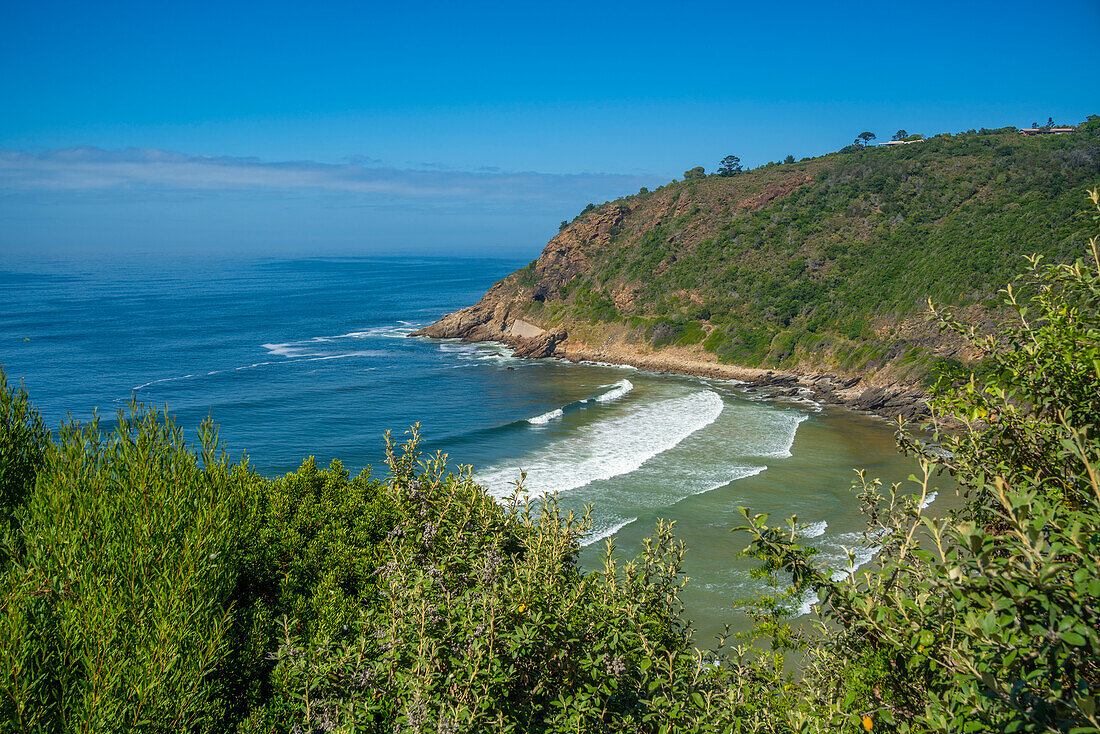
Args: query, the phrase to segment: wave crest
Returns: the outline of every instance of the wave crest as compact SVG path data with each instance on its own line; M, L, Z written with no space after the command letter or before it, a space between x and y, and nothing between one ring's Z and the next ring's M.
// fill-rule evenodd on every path
M648 404L624 415L606 419L578 429L575 435L554 442L522 459L522 465L488 467L474 478L496 497L508 496L522 469L527 469L525 488L534 498L553 492L567 491L634 471L652 458L672 448L689 436L715 421L725 405L717 393L707 390Z
M613 385L612 389L592 399L596 402L605 403L613 401L625 395L631 391L634 386L629 380L623 379Z
M552 420L562 417L564 413L562 408L559 408L540 415L527 419L527 422L533 425L543 425L548 423Z

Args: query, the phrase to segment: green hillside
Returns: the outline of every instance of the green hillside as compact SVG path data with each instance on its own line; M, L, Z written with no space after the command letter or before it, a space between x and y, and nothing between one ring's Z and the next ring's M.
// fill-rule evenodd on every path
M774 163L732 176L693 174L686 179L585 210L553 239L541 258L501 283L525 318L545 326L563 326L579 336L590 323L616 324L622 340L649 348L697 346L722 361L741 365L867 371L890 361L900 372L923 372L938 344L923 317L928 298L961 307L978 322L989 322L997 289L1023 268L1023 255L1038 253L1051 260L1066 261L1080 250L1089 221L1082 213L1083 190L1100 178L1100 118L1093 117L1074 134L1027 137L1012 128L939 135L919 143L885 147L848 147L836 153L792 163Z

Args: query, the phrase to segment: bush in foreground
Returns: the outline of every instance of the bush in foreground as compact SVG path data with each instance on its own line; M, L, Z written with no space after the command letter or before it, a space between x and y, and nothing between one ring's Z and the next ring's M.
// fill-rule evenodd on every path
M15 529L4 537L0 569L0 731L24 732L177 731L226 731L294 717L291 704L273 695L271 653L278 647L279 620L290 614L301 637L310 641L334 638L359 618L359 609L374 603L379 546L394 522L377 481L364 474L351 480L340 465L319 471L309 458L299 471L272 481L256 475L245 462L229 464L209 423L200 430L198 454L188 446L177 427L157 411L120 413L115 431L101 430L98 422L65 425L51 442L24 393L3 387L0 408L4 437L0 474L5 481L4 510Z
M589 527L587 519L561 510L553 498L527 503L518 492L504 507L486 495L465 470L448 475L443 457L421 460L416 433L400 450L387 452L392 475L386 486L399 508L399 522L390 533L387 564L379 570L385 581L385 603L364 613L358 640L311 650L289 635L278 656L295 686L287 691L300 702L300 729L363 731L658 731L722 731L723 721L704 714L716 712L713 702L725 696L724 671L692 646L691 631L680 613L681 561L684 549L664 523L636 561L622 562L609 544L601 570L586 574L577 567L578 540Z

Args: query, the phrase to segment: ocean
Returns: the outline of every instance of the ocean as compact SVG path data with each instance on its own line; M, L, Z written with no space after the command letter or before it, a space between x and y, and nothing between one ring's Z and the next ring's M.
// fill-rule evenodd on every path
M740 521L739 506L770 514L773 524L794 513L805 526L800 535L836 573L848 573L871 559L874 547L861 546L862 517L850 487L857 467L888 482L904 481L917 465L896 452L889 423L801 398L773 398L733 382L659 374L630 368L549 360L517 360L501 345L407 338L413 330L478 299L493 282L526 263L514 259L373 258L255 259L21 260L0 265L0 362L10 378L21 380L52 428L69 417L87 421L97 409L106 428L130 399L165 409L191 435L204 418L212 416L232 457L246 454L256 470L271 477L294 470L311 454L323 465L337 458L354 473L371 464L377 477L383 474L383 431L398 436L419 421L425 451L447 452L454 466L468 464L493 497L505 497L524 470L531 497L557 492L564 506L579 510L590 504L594 523L581 556L585 567L596 568L610 540L621 555L635 554L660 518L675 520L676 534L687 544L685 604L704 645L728 623L738 630L746 624L734 605L763 587L747 573L752 564L737 555L748 539L730 532Z

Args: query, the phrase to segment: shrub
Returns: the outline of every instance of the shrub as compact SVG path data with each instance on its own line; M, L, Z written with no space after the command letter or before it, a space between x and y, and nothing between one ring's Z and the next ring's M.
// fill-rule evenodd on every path
M0 368L0 534L8 533L33 486L37 471L44 462L49 445L49 435L45 428L40 414L29 403L26 391L21 386L18 390L8 385L6 374ZM4 551L0 546L0 569L5 558Z
M244 463L229 465L209 422L201 427L198 456L188 447L177 427L160 413L132 407L112 433L101 432L98 422L64 425L54 446L23 392L5 389L3 401L5 477L37 478L3 547L7 562L0 575L0 731L211 731L279 727L291 703L277 694L278 672L269 657L278 647L277 620L285 617L299 638L313 645L352 636L362 608L378 604L376 570L386 535L396 520L368 470L352 480L338 462L320 471L309 458L298 471L273 481L258 476Z
M64 425L56 449L50 451L22 517L21 548L9 548L12 559L0 582L0 718L17 731L95 731L129 729L172 731L209 728L224 715L222 686L215 674L228 653L227 631L233 620L229 602L236 583L235 563L243 546L238 531L248 525L247 491L254 477L242 466L231 467L220 453L213 427L205 423L201 437L201 459L188 450L178 429L155 412L141 414L135 410L129 418L119 414L118 429L106 436L97 423Z
M678 594L685 581L681 573L682 544L672 540L670 524L662 524L638 560L622 563L609 543L602 569L585 575L577 567L578 540L589 527L588 517L562 511L553 497L529 503L518 492L502 507L473 482L467 468L450 475L442 456L422 460L416 432L399 453L390 447L388 491L399 508L400 521L389 538L391 560L384 570L387 604L364 614L359 639L340 646L309 650L290 635L279 652L299 703L299 730L490 731L721 731L731 723L715 703L725 696L724 673L691 646L691 629L682 617Z

